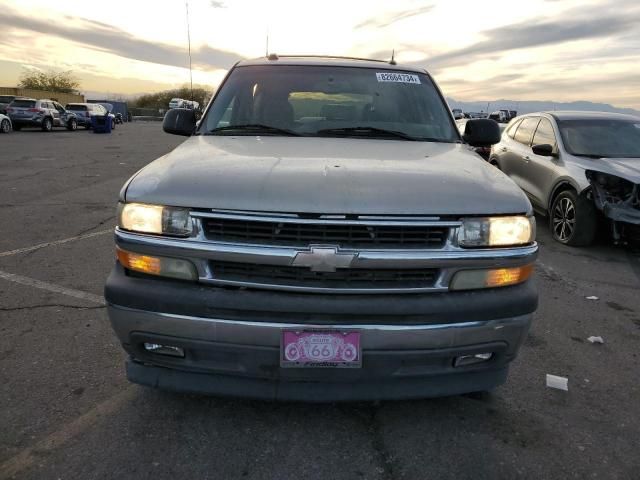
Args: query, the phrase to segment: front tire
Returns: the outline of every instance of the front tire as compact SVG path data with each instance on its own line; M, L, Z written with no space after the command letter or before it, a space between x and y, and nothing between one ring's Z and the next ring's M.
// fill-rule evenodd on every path
M68 123L67 125L67 129L70 131L75 131L77 128L77 122L75 119L71 119Z
M42 131L49 132L52 130L52 125L53 127L52 120L49 118L45 118L42 122Z
M550 220L550 228L554 239L559 242L571 246L587 246L592 244L595 238L597 230L597 211L592 201L584 196L579 196L574 190L567 190L562 192L554 199L549 216Z
M3 133L9 133L11 129L10 123L9 121L5 119L0 124L0 132Z

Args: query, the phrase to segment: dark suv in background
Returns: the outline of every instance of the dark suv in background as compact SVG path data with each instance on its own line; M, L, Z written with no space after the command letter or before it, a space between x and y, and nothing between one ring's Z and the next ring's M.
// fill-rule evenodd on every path
M77 115L79 125L83 126L87 129L90 129L92 125L92 121L91 117L109 115L112 119L112 129L115 129L115 116L108 111L103 105L94 103L70 103L66 105L66 109L73 112Z
M55 127L64 127L70 130L76 130L78 121L76 116L73 112L69 112L60 104L52 100L44 99L22 98L15 98L9 105L6 110L10 118L13 125L13 129L17 131L24 127L38 127L45 131L50 131Z

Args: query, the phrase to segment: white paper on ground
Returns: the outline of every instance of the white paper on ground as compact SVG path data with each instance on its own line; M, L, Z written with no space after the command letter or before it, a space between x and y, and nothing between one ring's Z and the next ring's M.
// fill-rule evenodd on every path
M587 296L586 299L589 300L599 300L599 297L595 296Z
M591 336L587 339L591 344L596 343L603 344L604 342L603 338L599 336Z
M546 377L546 383L547 387L561 390L568 391L568 378L547 374Z

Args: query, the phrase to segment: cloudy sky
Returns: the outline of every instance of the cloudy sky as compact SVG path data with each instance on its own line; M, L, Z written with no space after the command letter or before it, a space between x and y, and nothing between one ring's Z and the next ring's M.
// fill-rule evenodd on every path
M263 56L268 31L271 52L344 55L387 58L395 48L397 61L421 66L432 72L447 96L460 100L496 99L573 101L587 100L640 109L640 0L393 0L324 0L320 2L293 0L189 0L194 82L215 86L237 59ZM2 0L0 19L0 86L15 86L22 69L72 69L81 82L83 91L126 94L154 91L188 82L185 7L184 0L122 0L98 1Z

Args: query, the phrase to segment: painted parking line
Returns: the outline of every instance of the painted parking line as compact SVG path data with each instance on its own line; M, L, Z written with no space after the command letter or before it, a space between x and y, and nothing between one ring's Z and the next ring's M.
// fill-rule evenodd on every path
M2 257L24 253L30 252L32 251L51 246L59 245L82 239L90 238L102 235L113 232L112 227L111 229L90 233L85 234L54 241L48 242L43 243L32 246L1 252L0 253L0 257Z
M86 292L69 288L32 278L6 272L0 270L0 279L5 280L19 284L36 288L43 290L57 293L79 299L102 305L106 304L105 299L101 296Z
M31 467L38 462L43 462L43 455L59 448L69 441L95 426L103 418L114 414L135 397L137 390L132 386L126 386L124 390L93 408L79 417L67 424L61 429L51 434L31 447L27 448L13 457L0 464L0 478L4 479L17 478L19 473Z

